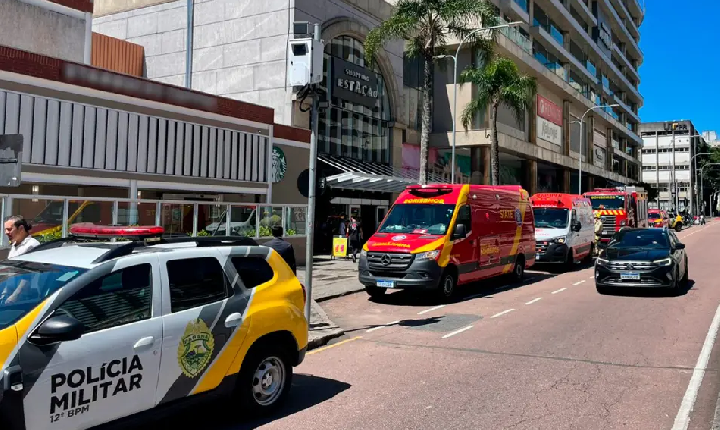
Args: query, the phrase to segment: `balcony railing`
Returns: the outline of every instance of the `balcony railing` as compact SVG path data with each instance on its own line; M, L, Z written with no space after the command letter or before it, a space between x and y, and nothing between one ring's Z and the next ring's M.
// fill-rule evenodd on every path
M524 51L531 55L532 52L532 45L530 39L521 33L518 28L514 27L505 27L500 29L500 32L506 36L507 38L518 46ZM508 24L503 19L499 20L499 25Z
M164 228L166 236L244 236L258 239L272 236L271 228L277 225L282 226L286 237L306 236L307 205L248 204L220 202L106 198L92 197L77 197L42 195L19 195L0 195L2 206L0 210L3 219L8 215L21 214L33 224L32 235L41 242L67 237L72 225L87 222L103 225L158 225ZM7 245L5 236L2 245Z

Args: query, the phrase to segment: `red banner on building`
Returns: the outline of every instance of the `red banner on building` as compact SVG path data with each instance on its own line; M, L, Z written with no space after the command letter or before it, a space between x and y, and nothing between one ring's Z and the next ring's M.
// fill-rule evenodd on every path
M562 108L557 105L548 99L541 96L542 95L537 95L537 115L542 118L547 120L557 125L562 127L563 123L563 117Z

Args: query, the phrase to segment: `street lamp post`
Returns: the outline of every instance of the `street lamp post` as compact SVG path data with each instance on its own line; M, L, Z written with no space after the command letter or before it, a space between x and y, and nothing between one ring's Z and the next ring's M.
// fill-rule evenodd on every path
M702 200L697 198L697 182L693 180L692 174L689 180L691 180L690 201L690 208L693 210L697 209L697 212L700 212L700 208L699 201ZM696 174L698 170L695 163L695 157L702 155L711 155L711 153L698 153L691 156L690 163L690 167ZM697 137L703 137L700 135L695 135L690 137L692 138ZM691 143L691 152L693 148L694 149ZM697 208L694 206L697 205Z
M704 202L704 198L703 194L704 190L703 187L704 183L703 176L703 171L705 167L710 166L715 166L720 165L720 163L715 162L713 163L707 163L700 167L700 179L701 183L700 190L700 200ZM702 205L698 205L703 209L701 209L704 214L704 208L702 208Z
M582 166L583 144L584 122L584 117L591 111L598 109L610 108L615 107L619 107L619 104L612 104L608 105L595 106L588 109L584 112L580 119L580 140L579 144L580 148L579 152L578 171L579 176L578 181L579 188L578 189L578 194L582 194Z
M454 63L453 97L452 131L452 137L451 172L451 183L454 184L456 159L455 154L456 150L457 106L457 96L458 64L458 58L461 47L469 38L478 32L486 30L491 30L503 28L507 28L519 25L523 23L522 21L511 22L511 23L488 27L479 28L475 29L466 35L460 42L456 50L455 56L450 54L435 56L435 58L452 58Z

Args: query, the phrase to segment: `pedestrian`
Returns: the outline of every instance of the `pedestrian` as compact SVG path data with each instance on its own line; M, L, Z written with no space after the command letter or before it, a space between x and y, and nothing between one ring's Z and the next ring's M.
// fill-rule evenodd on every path
M5 233L9 240L10 244L10 250L8 255L8 259L25 254L41 244L29 235L32 227L21 215L15 215L5 218L4 223Z
M347 227L345 221L345 214L340 215L340 221L338 235L342 237L347 237Z
M284 230L280 225L276 225L271 228L271 232L274 237L264 245L274 249L287 263L295 274L297 274L297 269L293 245L282 238Z
M599 213L596 213L595 216L594 230L595 236L594 250L595 256L599 255L601 236L603 229L603 225L601 217Z
M355 264L357 257L357 253L362 245L363 234L362 229L362 225L359 217L356 219L352 216L348 228L348 236L350 244L352 248L352 259Z

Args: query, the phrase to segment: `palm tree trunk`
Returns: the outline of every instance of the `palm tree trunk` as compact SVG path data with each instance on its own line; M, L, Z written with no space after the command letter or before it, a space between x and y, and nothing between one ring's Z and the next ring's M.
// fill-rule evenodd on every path
M494 102L491 105L490 118L491 140L491 185L499 185L499 148L497 126L498 103Z
M424 56L424 71L423 94L422 122L421 127L420 150L420 163L419 184L423 185L427 183L428 150L431 125L432 93L433 71L434 62L431 53Z

